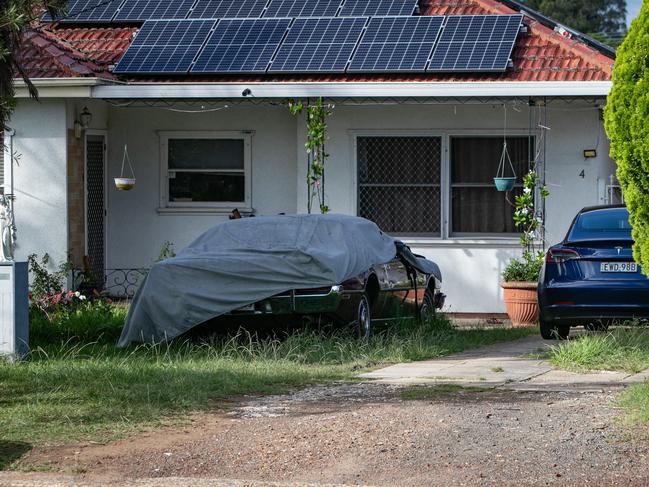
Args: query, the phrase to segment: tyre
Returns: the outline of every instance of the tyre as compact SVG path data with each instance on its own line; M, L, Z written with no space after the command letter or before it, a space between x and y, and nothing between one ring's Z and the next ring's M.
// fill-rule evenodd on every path
M556 325L552 324L542 319L540 321L540 330L542 338L546 340L565 340L568 338L570 330L570 326L566 325Z
M422 302L419 308L419 315L418 317L421 323L426 323L432 319L433 319L436 313L434 301L434 297L430 289L426 289Z
M354 333L357 338L362 340L370 338L371 333L371 306L369 298L367 294L363 294L358 305L356 319L353 324Z

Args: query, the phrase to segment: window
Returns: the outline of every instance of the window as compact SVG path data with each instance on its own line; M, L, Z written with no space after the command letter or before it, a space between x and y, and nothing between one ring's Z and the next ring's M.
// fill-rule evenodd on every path
M505 194L496 190L492 181L497 172L503 149L503 137L452 137L450 144L451 148L450 161L451 195L451 233L457 236L478 234L497 235L517 233L513 220L514 207L506 200ZM530 139L526 137L509 137L507 141L509 154L519 180L514 190L507 196L512 204L516 196L522 194L522 177L528 170Z
M441 237L441 180L442 142L441 137L357 137L358 189L358 214L376 223L383 230L394 235L421 235L435 237Z
M251 204L250 197L250 134L218 132L199 132L193 133L169 132L161 134L161 150L163 162L163 178L162 184L163 206L172 207L212 207L231 208L236 206L249 208Z
M526 136L508 136L508 151L519 179L513 191L507 194L495 190L493 179L497 172L502 153L503 143L502 136L465 135L445 136L357 135L356 140L356 153L358 173L357 214L375 222L387 233L402 237L463 238L513 237L518 232L513 222L513 199L522 193L522 176L527 173L534 140Z

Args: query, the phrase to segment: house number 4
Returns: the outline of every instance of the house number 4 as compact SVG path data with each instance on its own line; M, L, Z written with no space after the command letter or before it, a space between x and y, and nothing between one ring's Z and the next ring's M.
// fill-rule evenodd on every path
M582 170L579 174L579 178L580 176L583 180L585 177L585 170Z

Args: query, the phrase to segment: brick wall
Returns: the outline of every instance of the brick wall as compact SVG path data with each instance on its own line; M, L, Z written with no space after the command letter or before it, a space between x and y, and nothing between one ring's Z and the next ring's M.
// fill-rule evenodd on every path
M74 131L69 129L68 136L67 184L68 190L68 245L69 259L76 268L83 268L83 258L86 253L85 246L85 221L84 172L85 168L84 145L84 138L77 139L74 135Z

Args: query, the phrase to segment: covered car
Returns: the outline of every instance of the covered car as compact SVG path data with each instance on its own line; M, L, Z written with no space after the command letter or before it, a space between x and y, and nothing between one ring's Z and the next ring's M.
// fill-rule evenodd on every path
M413 255L406 246L385 234L373 223L362 218L340 215L283 215L232 220L218 225L204 233L175 257L154 264L135 296L119 341L119 346L126 346L133 342L155 343L174 338L214 318L229 314L277 315L288 314L319 314L353 322L359 336L366 336L369 332L373 313L378 320L414 313L427 316L444 303L441 291L441 273L435 264L419 256Z

